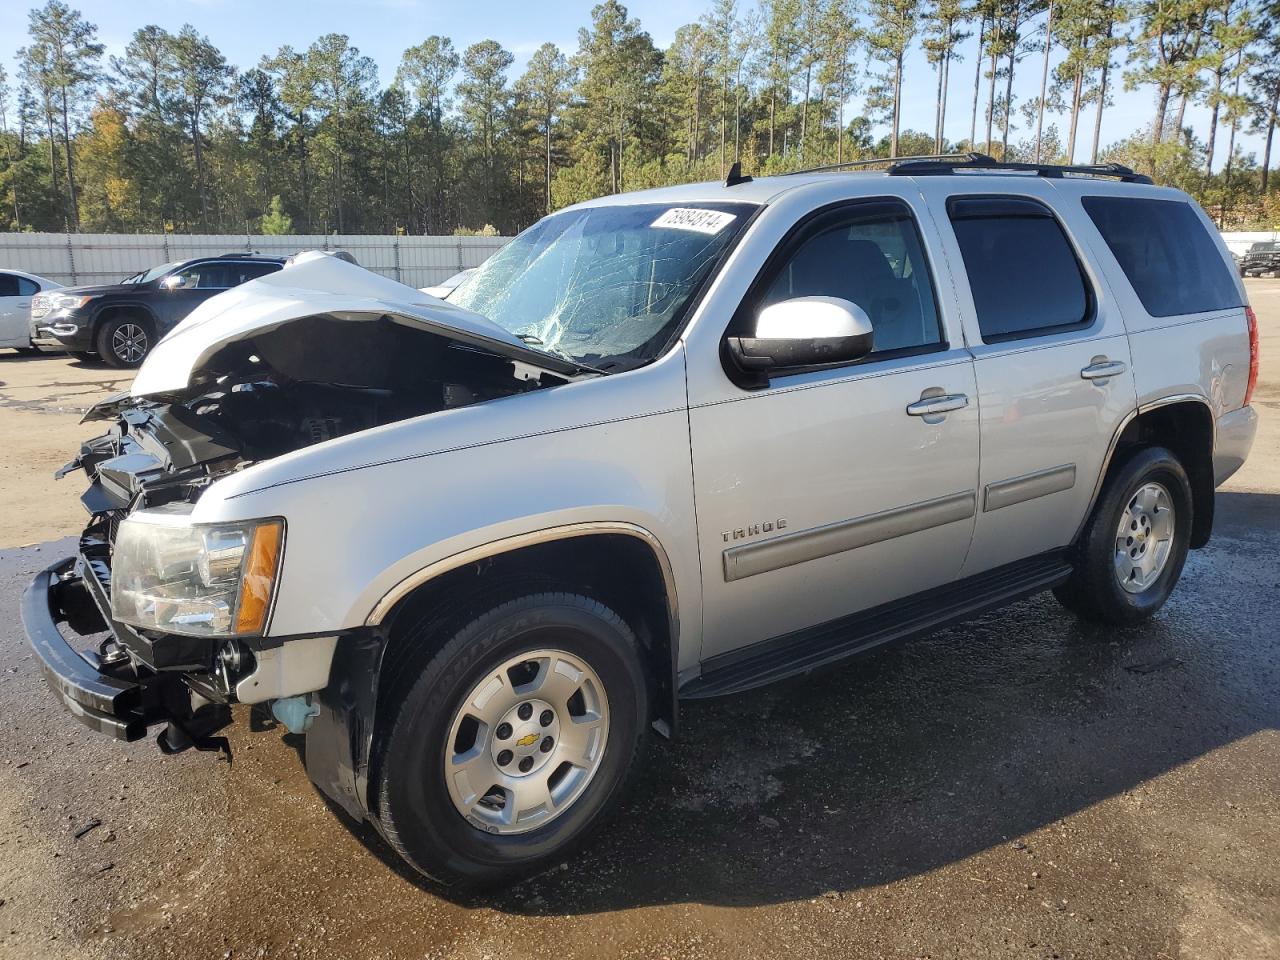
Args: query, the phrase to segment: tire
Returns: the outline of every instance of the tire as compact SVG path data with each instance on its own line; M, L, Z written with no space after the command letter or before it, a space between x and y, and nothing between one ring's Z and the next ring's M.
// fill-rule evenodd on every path
M100 325L95 341L98 355L109 365L116 368L127 369L138 367L149 353L155 339L151 323L142 317L127 314L108 318Z
M631 774L639 767L649 717L647 683L634 633L615 612L588 597L564 593L542 593L520 597L493 607L456 632L417 671L406 665L406 680L389 697L373 771L378 822L389 844L416 870L437 881L474 889L503 885L556 864L617 806ZM483 705L487 726L478 724L477 695L502 668L508 681ZM406 643L431 649L431 622L428 618L411 627ZM541 784L559 803L525 807L524 790L538 796ZM565 755L586 756L569 744L591 742L593 760L566 767ZM529 684L536 681L529 663L534 663L543 685L531 694ZM580 665L587 668L578 681L563 679ZM537 711L522 719L523 704L535 701ZM565 725L585 719L584 735ZM521 661L522 656L549 653L553 658ZM581 692L560 702L575 681ZM446 763L465 773L446 777ZM499 793L485 789L503 784L513 788ZM506 823L522 812L528 817ZM526 737L544 737L527 745ZM544 752L546 738L555 742Z
M1148 447L1135 450L1111 468L1100 496L1074 550L1072 578L1053 591L1063 605L1085 619L1117 625L1132 625L1149 619L1164 605L1179 579L1187 555L1193 516L1191 487L1184 468L1174 454L1163 447ZM1125 526L1122 544L1121 523Z

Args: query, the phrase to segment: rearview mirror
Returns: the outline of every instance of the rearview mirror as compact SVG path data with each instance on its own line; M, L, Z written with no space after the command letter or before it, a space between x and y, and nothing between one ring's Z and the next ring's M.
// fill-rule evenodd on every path
M873 348L873 330L869 317L861 307L839 297L807 296L786 300L766 307L758 314L755 337L732 337L727 340L728 349L735 362L745 371L766 373L781 368L812 366L852 362L869 354Z

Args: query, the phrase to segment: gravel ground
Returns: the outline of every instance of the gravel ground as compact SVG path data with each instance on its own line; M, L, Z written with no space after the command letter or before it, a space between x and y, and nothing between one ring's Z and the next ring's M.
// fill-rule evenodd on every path
M1249 284L1265 332L1260 435L1247 468L1221 492L1214 542L1191 556L1177 593L1153 623L1116 631L1081 624L1046 595L923 640L867 656L828 675L686 708L681 741L655 744L650 771L616 824L578 858L499 897L460 902L408 875L372 833L341 818L311 787L300 766L301 744L242 712L231 732L235 764L192 752L163 759L149 742L121 746L94 734L54 704L23 639L17 611L20 591L35 571L70 549L70 540L20 547L79 527L76 480L50 487L48 474L89 431L67 412L126 382L111 372L58 359L0 360L0 433L21 452L0 462L5 500L1 523L0 579L0 866L0 957L408 957L996 957L1275 958L1280 947L1280 365L1280 280Z

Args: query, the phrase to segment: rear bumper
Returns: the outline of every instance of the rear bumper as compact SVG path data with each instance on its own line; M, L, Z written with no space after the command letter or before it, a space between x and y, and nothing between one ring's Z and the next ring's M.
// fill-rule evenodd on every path
M28 639L44 670L49 686L70 712L87 725L118 740L132 742L145 736L148 723L154 721L146 708L147 685L135 676L131 680L126 672L131 670L127 661L114 668L107 667L96 654L76 651L64 637L56 625L73 617L85 616L92 603L81 580L74 572L75 558L66 558L41 571L28 586L22 599L22 619Z
M1258 417L1252 406L1246 406L1222 416L1217 420L1213 462L1215 488L1224 483L1243 465L1252 447L1257 431Z

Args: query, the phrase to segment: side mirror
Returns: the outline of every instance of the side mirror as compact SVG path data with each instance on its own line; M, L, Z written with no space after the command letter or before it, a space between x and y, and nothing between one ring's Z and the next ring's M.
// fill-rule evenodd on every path
M158 286L167 291L171 291L182 288L185 279L180 275L173 275L163 279Z
M807 296L787 300L768 306L760 312L754 337L732 337L727 340L728 350L735 363L744 371L764 373L781 368L848 363L866 356L873 350L873 330L869 317L861 307L839 297Z

